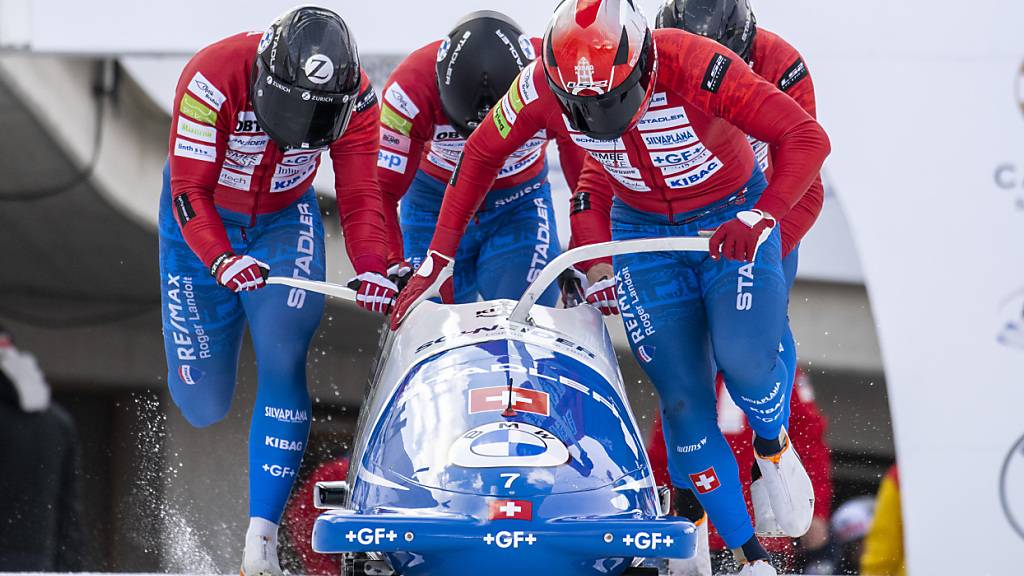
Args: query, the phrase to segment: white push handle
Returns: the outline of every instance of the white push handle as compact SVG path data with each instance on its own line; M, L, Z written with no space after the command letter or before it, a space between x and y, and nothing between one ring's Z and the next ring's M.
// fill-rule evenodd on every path
M568 267L578 262L623 254L652 252L675 251L707 252L709 248L709 237L669 237L667 238L649 238L608 242L583 246L565 252L548 263L527 289L510 315L510 322L524 323L528 317L529 311L547 288Z
M337 298L351 302L356 302L356 292L348 287L342 285L325 282L280 276L272 276L267 279L267 284L272 284L283 285L301 289Z

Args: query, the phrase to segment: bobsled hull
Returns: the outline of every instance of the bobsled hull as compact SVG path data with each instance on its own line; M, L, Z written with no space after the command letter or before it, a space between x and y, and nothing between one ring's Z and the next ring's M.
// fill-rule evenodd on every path
M454 574L522 575L526 569L559 574L619 574L640 557L691 557L695 544L695 527L685 519L662 516L643 446L625 394L612 347L599 314L589 306L563 310L534 307L530 326L508 322L514 301L493 301L453 306L426 303L416 308L397 333L388 336L359 424L349 481L351 489L346 507L321 514L314 527L313 548L322 553L381 552L401 575Z

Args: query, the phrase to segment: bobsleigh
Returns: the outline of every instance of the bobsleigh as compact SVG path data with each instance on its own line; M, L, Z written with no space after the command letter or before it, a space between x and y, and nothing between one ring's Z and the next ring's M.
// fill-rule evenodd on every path
M502 300L453 305L424 302L411 311L398 331L386 333L359 420L348 481L320 483L315 490L315 506L326 509L315 522L311 545L319 553L345 555L343 575L485 575L489 576L657 574L657 569L640 567L646 558L690 558L696 549L695 526L686 519L670 516L655 484L639 430L629 405L612 344L599 312L587 305L558 310L533 304L546 287L572 262L625 252L708 249L704 238L672 238L617 242L578 248L555 259L542 271L520 301ZM351 293L340 286L283 278L274 281L351 299Z

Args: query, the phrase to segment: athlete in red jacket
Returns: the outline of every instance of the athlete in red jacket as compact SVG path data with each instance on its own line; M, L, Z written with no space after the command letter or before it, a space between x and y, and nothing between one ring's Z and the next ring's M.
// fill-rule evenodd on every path
M590 153L573 200L573 239L579 246L614 239L697 234L701 229L714 229L710 256L661 254L616 257L614 273L606 262L583 263L593 283L586 297L611 312L621 307L633 350L660 393L673 460L688 477L703 506L750 575L776 574L756 537L743 500L735 459L714 422L713 363L722 370L731 393L751 420L758 465L766 481L773 511L786 532L798 537L810 524L814 498L812 486L781 424L792 383L777 351L784 330L787 293L781 262L781 239L774 222L785 217L810 186L830 148L822 128L789 97L751 71L737 56L712 41L677 30L651 30L630 0L567 0L558 6L545 38L541 61L525 69L512 89L468 141L459 169L450 184L428 258L400 297L392 323L396 327L416 302L435 294L450 294L452 255L466 225L506 157L553 116L563 116L574 141ZM773 179L767 186L744 134L773 145Z
M445 188L459 161L467 138L511 85L521 70L534 59L541 40L528 38L513 20L498 12L484 10L471 13L460 20L444 40L433 42L413 52L394 69L383 90L380 161L378 167L391 249L390 262L393 266L407 260L418 267L433 235ZM551 138L558 142L560 162L569 187L574 190L585 154L570 141L564 123L553 120L508 157L469 229L456 257L455 301L461 303L479 299L518 298L542 267L561 252L550 194L546 149ZM554 305L556 294L552 289L541 298L543 304ZM398 211L398 199L402 199L400 226Z
M208 426L224 417L232 400L242 333L247 322L257 357L258 387L249 440L250 518L241 571L249 576L279 576L276 548L277 525L300 463L310 424L310 406L305 370L308 345L323 313L324 296L264 283L267 274L321 280L325 278L324 231L311 183L322 151L329 149L336 175L338 207L348 252L359 281L359 304L385 313L397 289L384 275L387 251L379 189L375 178L379 111L374 93L359 65L357 49L345 23L335 12L302 6L278 18L265 33L242 33L217 42L198 52L185 67L177 87L159 217L164 339L171 396L187 420L196 427Z

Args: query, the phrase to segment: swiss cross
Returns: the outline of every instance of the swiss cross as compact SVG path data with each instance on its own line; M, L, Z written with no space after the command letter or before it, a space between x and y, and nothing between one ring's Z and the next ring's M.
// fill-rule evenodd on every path
M710 492L716 489L720 486L720 482L715 472L713 467L698 473L689 475L691 481L697 489L698 493L703 494Z
M515 387L500 386L472 389L469 393L469 413L473 414L483 412L502 411L508 408L518 411L526 412L545 416L549 415L549 395L544 391Z
M490 510L489 519L494 520L532 520L532 503L527 500L495 500L490 503Z
M499 506L499 510L504 513L508 517L514 517L518 513L522 511L522 507L518 506L515 501L508 501L503 505Z

